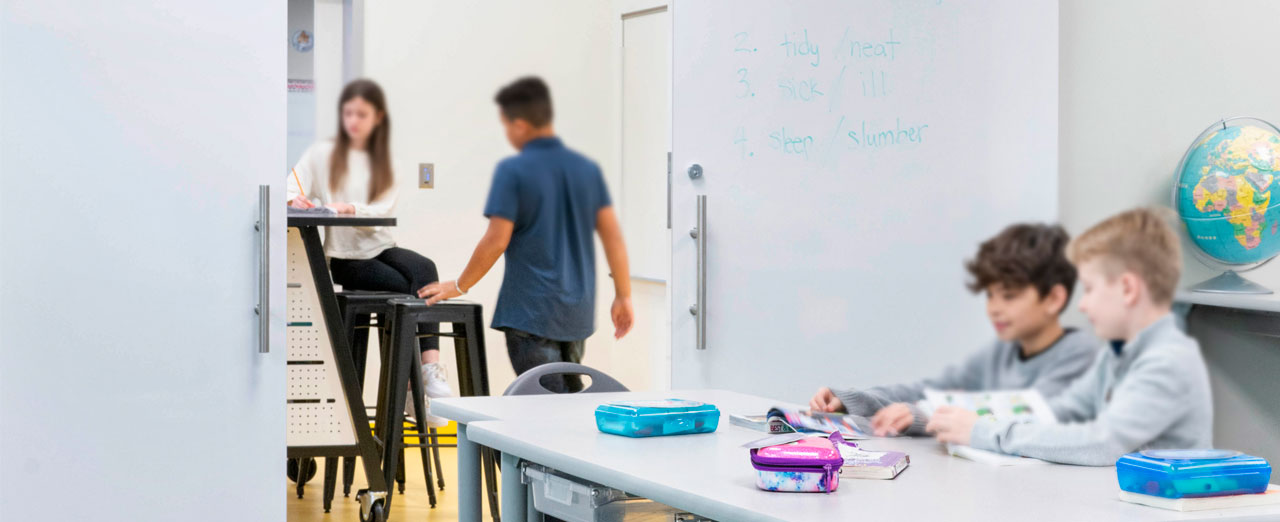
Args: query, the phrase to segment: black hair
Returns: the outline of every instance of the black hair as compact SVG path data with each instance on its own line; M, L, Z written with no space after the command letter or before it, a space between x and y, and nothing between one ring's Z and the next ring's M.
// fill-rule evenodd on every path
M495 97L495 102L499 105L504 116L509 120L523 119L536 128L541 128L551 123L553 118L552 104L549 89L545 82L537 77L530 76L520 78L499 90Z

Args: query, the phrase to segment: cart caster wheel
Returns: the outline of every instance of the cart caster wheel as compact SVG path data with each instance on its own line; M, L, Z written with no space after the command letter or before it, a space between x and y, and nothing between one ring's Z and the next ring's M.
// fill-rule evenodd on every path
M300 481L304 484L312 480L316 475L318 471L318 464L314 458L304 458L302 459L289 459L287 463L287 475L290 480L296 483ZM300 471L302 472L300 480Z
M387 493L383 492L370 492L367 490L360 490L356 496L360 504L359 517L360 522L386 522L386 499Z
M386 515L384 505L382 500L376 500L371 506L369 515L367 517L362 513L360 517L361 522L386 522Z

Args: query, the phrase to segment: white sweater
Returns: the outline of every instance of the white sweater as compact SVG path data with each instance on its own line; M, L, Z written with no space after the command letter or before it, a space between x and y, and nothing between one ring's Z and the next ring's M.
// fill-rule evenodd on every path
M334 145L333 140L315 143L303 155L287 179L288 199L292 200L302 192L308 198L321 204L346 203L353 205L356 216L382 217L392 215L397 200L397 192L394 182L377 200L368 201L368 189L371 172L371 163L366 151L348 150L348 171L342 186L332 193L329 188L330 170L330 158ZM326 227L324 246L327 257L358 260L371 259L395 244L388 227Z

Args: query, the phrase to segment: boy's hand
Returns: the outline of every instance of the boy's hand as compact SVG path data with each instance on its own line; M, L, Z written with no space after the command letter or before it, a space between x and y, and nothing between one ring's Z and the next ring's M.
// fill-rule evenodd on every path
M834 394L829 387L821 387L811 400L810 405L810 410L814 412L824 413L835 412L845 409L843 403Z
M879 437L890 436L897 436L911 426L914 419L913 413L908 405L904 403L894 403L879 410L871 419L871 423L874 435Z
M426 299L426 305L431 306L443 300L461 296L462 295L457 289L458 287L456 281L443 281L429 284L418 290L418 297Z
M617 297L613 303L611 310L611 315L613 323L615 327L615 339L620 339L626 335L632 327L634 316L634 312L631 298Z
M969 445L971 441L971 435L974 424L978 421L978 414L966 409L953 406L943 406L934 413L926 427L926 431L934 434L939 442Z
M290 200L289 206L296 208L303 209L315 208L315 204L310 201L309 199L301 195L297 195L294 199Z

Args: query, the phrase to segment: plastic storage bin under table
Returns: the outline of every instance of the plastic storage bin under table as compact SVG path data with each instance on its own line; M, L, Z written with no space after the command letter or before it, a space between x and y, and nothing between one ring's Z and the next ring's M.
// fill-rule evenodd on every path
M559 518L568 522L705 522L709 520L645 498L632 495L620 490L582 480L546 467L526 462L521 464L521 481L529 487L530 499L538 512Z

